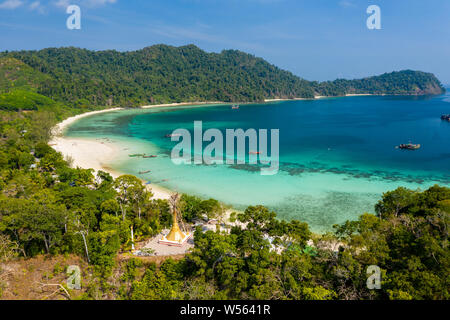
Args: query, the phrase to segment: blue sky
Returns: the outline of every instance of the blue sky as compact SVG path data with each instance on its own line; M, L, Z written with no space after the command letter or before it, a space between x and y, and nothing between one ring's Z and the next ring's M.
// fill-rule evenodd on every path
M72 46L98 50L110 49L123 50L136 50L153 44L162 43L178 46L192 43L209 52L219 52L224 49L238 49L259 56L280 67L309 80L332 80L336 78L357 78L402 69L414 69L435 73L443 83L450 84L450 0L225 0L19 0L0 0L0 50L39 49L49 47ZM66 25L66 9L69 4L79 4L82 13L81 30L67 30ZM369 30L366 26L366 7L376 3L381 9L382 30Z

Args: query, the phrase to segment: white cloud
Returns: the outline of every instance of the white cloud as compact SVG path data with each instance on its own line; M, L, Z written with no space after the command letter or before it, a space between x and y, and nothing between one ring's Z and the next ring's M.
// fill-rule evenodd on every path
M345 0L343 0L339 2L339 5L342 7L353 7L354 5L351 1Z
M40 5L40 1L36 1L32 2L29 6L30 9L33 10L37 9Z
M70 2L72 1L68 0L59 0L53 3L53 4L58 7L65 8L66 8L71 4Z
M40 13L44 13L45 12L45 8L44 7L40 2L41 1L34 1L28 6L29 10L34 11L36 11Z
M0 4L0 9L14 9L23 5L24 3L23 1L19 0L7 0L1 3Z

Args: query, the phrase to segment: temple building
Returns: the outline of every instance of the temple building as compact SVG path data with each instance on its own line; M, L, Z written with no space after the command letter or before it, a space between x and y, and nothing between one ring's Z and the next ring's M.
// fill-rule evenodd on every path
M187 232L183 233L179 227L177 219L177 213L176 206L174 206L173 209L173 223L172 227L170 231L167 235L162 237L158 242L158 243L172 246L182 246L192 235L191 233Z

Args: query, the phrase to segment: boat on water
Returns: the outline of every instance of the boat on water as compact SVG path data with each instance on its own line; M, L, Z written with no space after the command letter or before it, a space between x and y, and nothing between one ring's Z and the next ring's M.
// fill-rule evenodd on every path
M415 150L420 149L421 145L419 144L415 144L410 143L406 144L401 144L398 146L396 148L408 150Z
M156 155L145 155L141 157L145 158L154 158L158 156Z
M143 174L151 172L149 171L151 170L146 170L144 171L139 171L139 174Z
M441 116L442 121L443 120L450 121L450 114L444 114L442 115Z
M261 154L261 152L257 151L250 151L249 153L250 155L254 155Z
M240 106L238 105L232 105L232 109L239 109Z
M129 154L129 157L143 157L146 155L144 154Z

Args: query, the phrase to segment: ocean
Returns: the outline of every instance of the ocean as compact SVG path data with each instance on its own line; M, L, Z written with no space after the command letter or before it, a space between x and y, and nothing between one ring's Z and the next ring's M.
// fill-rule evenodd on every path
M413 189L425 189L435 184L450 186L450 122L440 120L441 114L450 114L450 94L431 97L382 96L365 96L274 102L262 104L242 104L239 109L232 109L230 105L175 107L113 111L82 118L68 128L64 135L93 139L104 139L120 145L123 154L108 166L118 171L135 175L149 182L170 189L204 198L214 198L239 210L244 210L247 206L261 204L276 212L280 219L296 219L307 222L314 232L330 231L333 225L356 219L365 212L374 213L374 205L381 199L382 193L402 186ZM203 121L203 129L216 128L223 132L227 129L279 129L279 147L280 159L279 172L274 175L261 175L259 165L237 165L175 164L171 161L170 152L177 143L164 136L180 127L193 132L194 121ZM396 149L396 145L411 142L421 144L421 149L412 151ZM128 157L133 153L156 154L156 158ZM150 173L138 174L149 169Z

